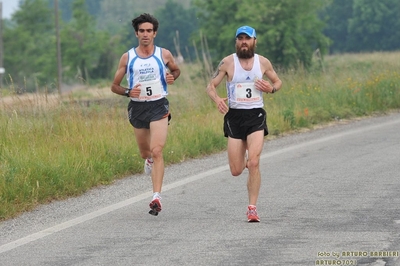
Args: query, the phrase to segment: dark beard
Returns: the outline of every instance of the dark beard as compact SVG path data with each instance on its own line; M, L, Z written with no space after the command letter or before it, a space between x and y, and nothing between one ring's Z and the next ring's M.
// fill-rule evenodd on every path
M241 47L237 47L236 49L236 53L238 57L239 58L244 59L248 59L254 57L254 46L252 47L248 47L248 50L241 50Z

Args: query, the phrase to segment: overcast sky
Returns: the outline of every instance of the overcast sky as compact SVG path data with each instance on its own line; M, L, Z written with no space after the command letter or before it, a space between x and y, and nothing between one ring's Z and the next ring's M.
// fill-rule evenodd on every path
M2 14L3 18L7 18L7 19L11 18L11 15L17 10L18 6L18 0L0 0L0 3L2 3Z

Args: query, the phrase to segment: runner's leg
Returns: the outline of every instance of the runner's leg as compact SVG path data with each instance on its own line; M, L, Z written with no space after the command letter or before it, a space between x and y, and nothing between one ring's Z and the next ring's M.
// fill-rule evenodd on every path
M246 141L244 141L240 139L236 139L229 137L228 138L228 143L227 147L228 153L228 157L231 174L234 176L237 176L241 174L246 167L246 163L244 159L245 154L246 150Z
M248 153L248 157L247 166L249 171L248 182L247 182L249 201L249 205L256 205L258 200L259 192L261 184L261 175L259 167L260 158L264 143L264 131L257 131L247 136Z
M134 131L141 158L146 159L150 157L151 157L150 144L150 130L145 128L139 128L141 129L135 128L134 127Z
M168 119L167 117L160 120L151 122L150 125L150 146L151 156L154 162L152 172L153 192L161 192L164 174L164 168L163 149L165 145L167 137L168 129Z

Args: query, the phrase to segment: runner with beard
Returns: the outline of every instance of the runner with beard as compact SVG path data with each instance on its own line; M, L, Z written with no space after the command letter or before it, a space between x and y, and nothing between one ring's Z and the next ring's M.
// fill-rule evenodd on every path
M259 168L259 163L264 141L264 137L268 134L266 110L264 110L263 93L274 93L281 88L282 82L276 73L270 61L266 58L255 53L255 49L257 41L255 28L247 26L242 26L236 30L236 53L229 55L221 60L216 71L207 87L207 92L210 98L215 102L220 113L224 114L224 136L228 138L227 150L230 169L232 175L237 176L241 175L245 168L248 168L248 179L247 183L248 195L248 201L247 213L248 222L259 222L260 219L258 215L256 206L259 194L261 183L261 174ZM224 78L226 78L227 97L223 98L219 97L216 90L217 86L221 83Z

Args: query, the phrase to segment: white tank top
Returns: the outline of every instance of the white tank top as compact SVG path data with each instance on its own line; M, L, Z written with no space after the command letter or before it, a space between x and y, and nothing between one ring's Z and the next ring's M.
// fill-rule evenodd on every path
M264 107L263 98L262 92L255 88L254 81L263 77L260 65L260 62L258 54L254 54L254 61L252 69L249 71L243 69L235 52L233 55L234 59L234 72L233 76L232 81L226 83L227 92L229 108L238 109L245 109L262 108Z
M128 82L129 88L133 88L135 84L140 83L141 85L141 93L139 98L131 98L132 101L154 101L162 98L169 94L168 93L166 78L166 72L167 68L163 61L162 56L162 48L155 46L154 52L151 56L144 58L138 56L135 50L137 48L133 48L128 51L128 59L126 71L126 77Z

